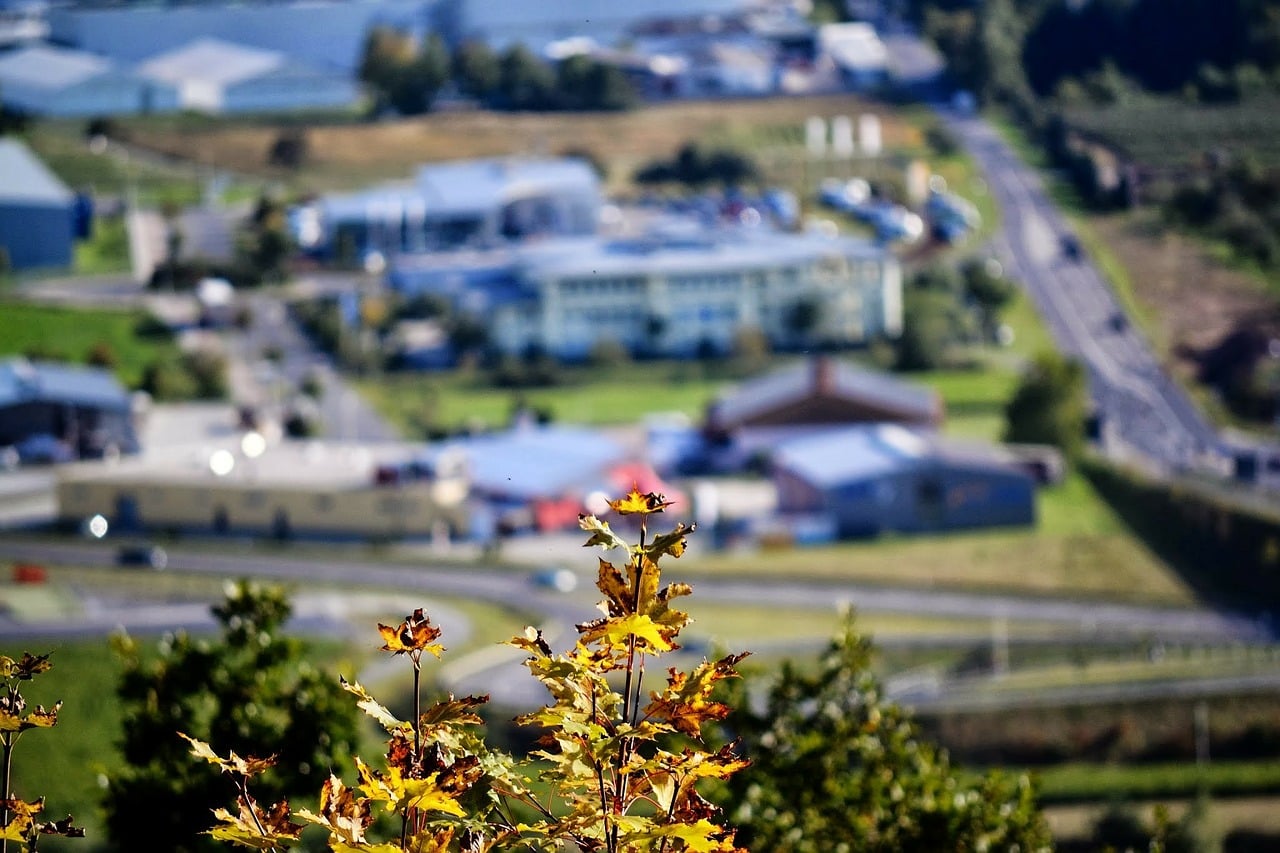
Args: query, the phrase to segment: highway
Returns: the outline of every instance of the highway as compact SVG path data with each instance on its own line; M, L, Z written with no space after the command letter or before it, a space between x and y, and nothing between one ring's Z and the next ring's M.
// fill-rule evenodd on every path
M1215 430L1158 363L1147 341L1126 317L1121 306L1093 263L1082 253L1073 258L1064 248L1064 237L1073 236L1070 227L1050 199L1038 174L1015 154L990 125L979 117L939 108L945 124L979 165L1004 219L992 245L1009 275L1024 285L1060 348L1086 365L1093 401L1104 422L1104 451L1113 456L1147 464L1163 473L1178 473L1198 467L1209 457L1226 452Z

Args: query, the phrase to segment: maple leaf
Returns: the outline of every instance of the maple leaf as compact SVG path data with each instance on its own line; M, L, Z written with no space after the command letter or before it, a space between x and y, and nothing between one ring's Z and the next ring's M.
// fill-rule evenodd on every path
M618 548L628 548L627 542L613 531L607 522L602 520L591 514L579 515L579 524L580 528L592 534L583 547L599 546L606 551Z
M650 832L643 834L646 839L676 839L683 843L681 849L690 853L736 853L740 848L736 847L733 841L733 832L703 819L692 823L677 823L656 827Z
M8 656L0 656L0 678L7 679L30 680L36 675L48 671L52 665L49 660L49 655L34 656L24 651L22 658L16 661Z
M668 671L667 688L661 692L651 693L651 701L645 710L645 716L664 720L683 733L695 736L699 734L703 723L726 718L731 709L726 705L711 699L711 694L717 682L738 675L734 668L747 654L728 656L714 662L704 661L688 674L672 669Z
M366 831L374 819L367 799L355 796L355 792L346 786L337 776L330 774L321 791L318 815L304 809L297 812L296 816L300 819L327 828L337 840L350 845L364 844Z
M448 700L437 702L423 712L420 718L420 725L425 729L446 725L459 724L480 725L484 720L472 710L488 703L489 696L470 696L455 700L451 694Z
M74 826L74 818L68 814L63 820L46 822L39 825L36 830L43 835L50 835L71 838L82 838L86 835L84 829Z
M630 492L623 498L609 502L611 509L621 515L639 514L646 515L662 512L673 503L666 500L664 495L651 492L642 494L634 483Z
M391 652L396 655L408 653L416 659L425 651L438 658L445 649L442 645L434 642L441 634L440 629L432 624L421 607L397 626L393 627L378 623L378 629L385 642L381 650Z
M651 558L656 559L663 555L669 555L677 559L683 555L687 545L687 537L696 531L696 524L686 526L682 523L678 523L674 529L668 532L657 535L652 542L641 549L643 553Z
M357 682L348 682L344 677L339 676L340 685L346 691L357 697L357 707L380 724L387 731L391 733L410 730L412 725L398 719L385 707L376 701L367 691L364 687Z
M672 649L672 643L668 638L668 632L647 615L633 613L624 616L601 619L577 625L577 629L582 635L582 642L600 642L616 648L625 648L629 639L634 638L647 646L647 651L668 651Z
M206 743L178 731L179 736L188 741L192 747L192 754L220 767L222 772L236 774L248 779L260 774L277 764L276 756L261 758L251 756L244 758L237 755L234 751L230 751L227 758L221 757Z

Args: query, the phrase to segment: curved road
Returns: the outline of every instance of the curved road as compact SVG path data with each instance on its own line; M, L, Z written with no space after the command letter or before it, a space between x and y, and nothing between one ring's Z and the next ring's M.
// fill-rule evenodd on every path
M926 590L888 588L854 583L781 580L728 580L704 578L694 580L696 599L706 601L757 603L764 601L781 605L828 610L852 603L862 612L887 612L1033 621L1070 626L1088 635L1174 641L1233 642L1263 641L1271 636L1266 627L1252 620L1201 609L1175 609ZM401 597L403 609L419 606L418 594L474 598L542 615L541 627L555 648L566 645L574 623L591 618L596 597L592 585L570 596L531 586L521 574L485 568L420 568L357 560L315 559L177 551L170 553L169 571L234 577L245 576L288 582L302 587L307 582L347 584L393 592ZM445 674L457 691L486 692L504 705L531 706L545 699L541 686L522 672L522 652L500 647L448 669ZM60 544L0 541L0 559L106 567L114 565L115 548L91 544ZM141 630L163 630L188 624L193 613L173 610L169 621L152 607L137 611L141 624L131 625L129 608L78 617L74 625L56 626L63 633L101 634L121 624ZM47 634L51 626L0 619L0 637Z

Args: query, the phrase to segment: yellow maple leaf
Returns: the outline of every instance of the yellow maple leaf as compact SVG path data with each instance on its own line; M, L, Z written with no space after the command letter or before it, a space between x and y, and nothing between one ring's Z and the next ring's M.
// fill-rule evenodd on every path
M440 629L432 624L421 607L397 626L390 626L379 623L378 629L385 642L381 649L397 655L408 653L416 659L425 651L438 658L444 650L443 646L434 642L440 635Z
M647 515L662 512L671 504L663 495L656 493L641 493L634 483L629 493L623 498L609 502L611 509L621 515L638 514Z

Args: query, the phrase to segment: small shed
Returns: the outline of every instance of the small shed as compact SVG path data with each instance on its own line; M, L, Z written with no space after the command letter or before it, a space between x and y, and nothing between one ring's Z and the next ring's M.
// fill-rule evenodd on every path
M1032 525L1035 520L1034 482L1030 474L996 446L950 442L896 425L878 424L826 431L785 442L773 452L772 467L780 514L804 518L824 517L833 521L840 538L870 537L886 532L922 532L984 527Z
M22 142L11 138L0 138L0 250L4 253L9 268L15 270L68 267L72 262L75 227L75 196Z

